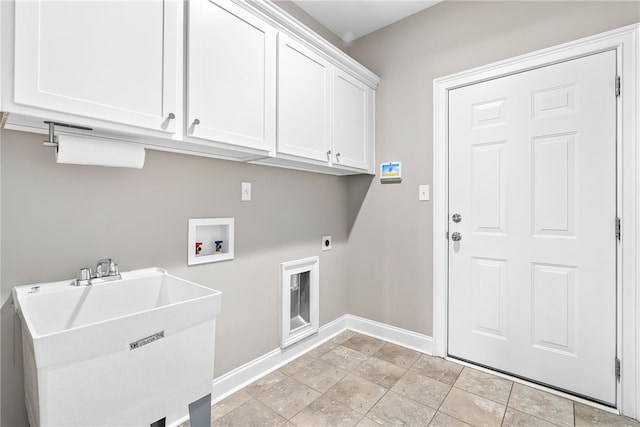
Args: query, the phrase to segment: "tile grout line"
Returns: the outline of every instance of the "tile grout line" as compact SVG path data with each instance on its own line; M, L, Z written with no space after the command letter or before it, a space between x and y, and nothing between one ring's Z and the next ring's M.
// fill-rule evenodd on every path
M387 393L390 389L386 389L382 396L372 405L358 421L356 424L356 426L365 419L367 415L377 404ZM368 357L365 361L365 362L372 358L374 354L370 355L360 352L360 353L364 354ZM379 348L376 352L376 353L382 348L387 344L383 344L383 346ZM346 348L351 348L349 347L344 346L344 342L340 345ZM355 375L350 370L349 373ZM359 350L352 349L352 350L357 351ZM362 377L357 376L360 378Z
M438 407L435 414L434 413L434 418L440 411L440 409L453 389L457 381L465 368L463 366L463 368L458 375L455 380L450 386L449 390L444 398ZM445 412L441 412L441 413L459 421L463 423L468 424L468 423L456 417Z
M369 408L365 414L362 419L359 420L361 423L363 419L367 417L367 416L377 405L387 394L391 389L392 386L388 388L384 387L385 391L379 399L377 399L375 403ZM380 349L374 353L377 354L377 353ZM370 358L375 356L373 354ZM377 424L377 421L373 421L376 422ZM397 379L396 382L398 381Z
M506 412L509 408L509 404L513 392L514 384L512 381L510 386L509 393L505 406L505 412L502 419L501 426L504 426L504 424L506 417ZM467 368L466 366L465 369Z
M358 421L356 425L363 421L367 416L386 395L390 392L392 387L400 380L398 379L391 387L387 388L373 382L372 383L377 385L385 389L385 390L381 397L377 399L375 403L366 411ZM374 358L376 354L382 350L386 345L391 343L382 340L378 340L383 342L383 344L380 348L370 355L344 345L350 338L338 345L345 348L356 351L367 356L365 363L372 358ZM361 376L357 375L350 370L349 373L358 377L364 380L371 382L369 379L360 377ZM412 363L411 367L416 363L419 357ZM410 368L407 368L403 376L408 372ZM399 367L405 369L391 362L387 362ZM378 358L377 360L386 361ZM371 338L378 339L373 337Z

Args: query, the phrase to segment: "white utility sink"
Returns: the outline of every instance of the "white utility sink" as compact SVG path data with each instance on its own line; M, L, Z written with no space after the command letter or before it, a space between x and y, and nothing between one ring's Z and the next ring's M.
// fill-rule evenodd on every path
M22 320L26 404L30 426L149 425L164 418L168 426L174 424L188 414L188 405L210 394L213 378L215 321L221 305L221 292L170 275L163 269L153 268L121 273L123 279L84 286L72 286L72 280L15 287L13 293L15 307Z

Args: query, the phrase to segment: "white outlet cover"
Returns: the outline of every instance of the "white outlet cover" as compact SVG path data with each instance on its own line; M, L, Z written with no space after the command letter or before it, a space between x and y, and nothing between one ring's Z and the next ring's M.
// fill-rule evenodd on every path
M328 236L322 236L321 245L322 251L331 250L332 248L332 240L331 235L326 235Z
M251 183L249 182L242 182L241 185L241 201L251 201Z

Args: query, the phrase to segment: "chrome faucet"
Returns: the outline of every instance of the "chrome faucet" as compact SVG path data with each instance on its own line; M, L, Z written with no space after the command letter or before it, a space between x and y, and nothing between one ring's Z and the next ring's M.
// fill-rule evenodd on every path
M99 279L98 282L110 281L122 279L119 270L119 266L110 258L108 259L102 259L98 260L95 271L93 275L90 268L83 267L78 270L76 278L71 284L75 286L85 286L93 284L95 279Z
M96 267L95 276L97 278L110 277L115 276L119 276L118 265L114 263L113 259L100 259L97 263Z

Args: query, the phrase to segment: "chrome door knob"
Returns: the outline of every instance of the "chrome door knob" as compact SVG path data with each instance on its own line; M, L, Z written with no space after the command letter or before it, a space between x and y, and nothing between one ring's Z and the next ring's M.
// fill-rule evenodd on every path
M456 242L461 240L462 238L462 234L459 232L453 232L451 236L452 241L456 241Z
M454 223L458 223L461 222L462 218L460 214L457 213L452 216L452 220Z

